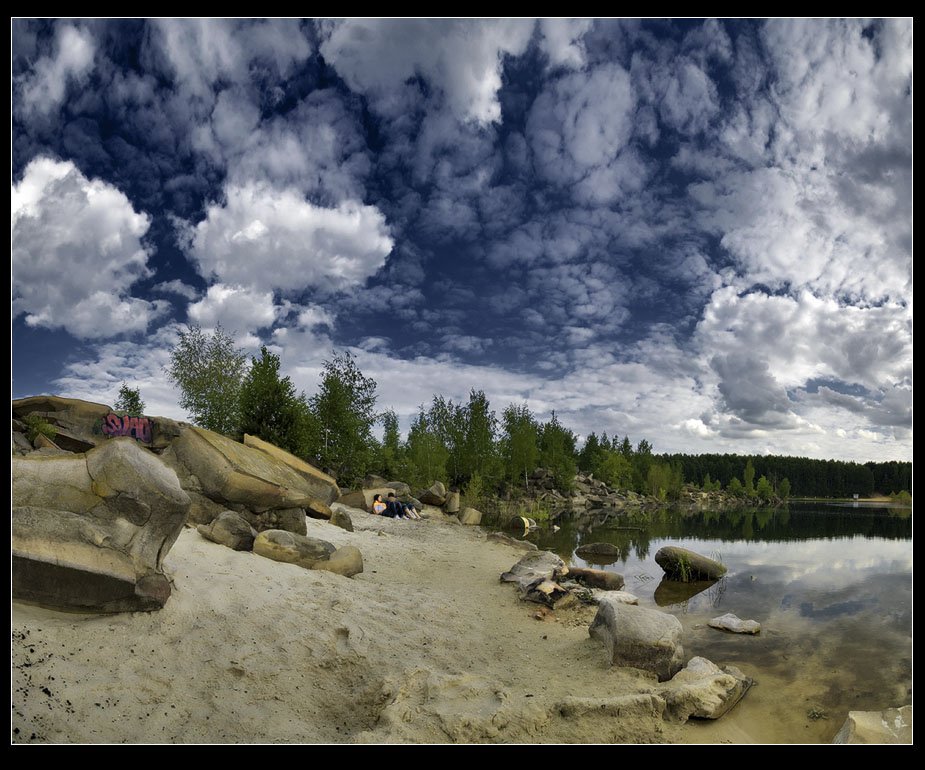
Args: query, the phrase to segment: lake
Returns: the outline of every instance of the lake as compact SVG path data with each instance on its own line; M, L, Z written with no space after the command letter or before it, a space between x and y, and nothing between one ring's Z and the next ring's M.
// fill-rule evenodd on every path
M877 710L911 704L912 668L912 509L852 503L793 503L788 508L689 513L666 510L643 514L600 514L575 520L559 519L559 532L540 531L530 537L541 548L554 551L574 565L597 567L623 574L627 590L639 597L641 607L659 608L678 617L683 626L685 659L699 654L719 665L733 664L757 681L744 700L722 719L739 721L745 734L762 743L829 743L851 710ZM729 574L718 582L686 585L662 580L663 573L653 558L662 545L677 545L724 562ZM759 636L732 634L707 627L709 619L728 612L762 623ZM618 547L620 555L606 564L590 562L573 555L578 544L605 541ZM693 739L712 743L710 722L692 723Z

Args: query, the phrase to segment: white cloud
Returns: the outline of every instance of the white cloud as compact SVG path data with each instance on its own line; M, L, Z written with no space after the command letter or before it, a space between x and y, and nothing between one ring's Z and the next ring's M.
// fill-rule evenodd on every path
M645 168L638 156L627 148L632 134L636 99L629 75L618 64L604 64L586 73L575 73L549 83L532 105L527 124L527 135L534 153L536 170L541 177L561 185L578 185L577 191L581 199L601 204L615 200L628 191L638 189L645 181Z
M93 67L95 44L92 34L87 30L67 24L57 26L53 55L40 57L33 66L31 72L21 82L21 107L26 115L34 114L46 115L59 107L64 99L68 85L72 82L83 82Z
M561 66L571 69L582 69L586 62L587 55L582 38L591 27L592 21L587 19L543 19L539 22L541 34L540 48L548 56L551 67Z
M401 91L409 79L419 75L433 88L442 93L448 106L458 119L471 120L484 125L500 121L501 112L497 94L501 86L502 57L506 54L519 55L524 52L533 32L535 22L522 20L424 20L354 19L345 21L323 23L321 53L353 90L372 97L374 106L381 111L400 105L392 102L394 94Z
M161 300L150 302L129 296L132 283L151 274L147 266L148 252L140 241L150 227L147 215L136 213L126 196L114 187L99 180L88 180L73 163L38 157L26 167L22 180L11 188L13 315L26 314L26 324L51 328L64 328L80 338L102 338L146 330L150 322L169 310L169 302Z
M168 293L176 295L191 301L195 299L199 296L199 292L193 287L178 279L158 283L152 286L152 291L163 293Z
M221 284L214 284L208 288L206 295L199 301L189 306L187 311L190 320L204 327L213 328L220 323L228 332L246 333L272 326L279 312L279 308L274 304L272 292L260 292L239 286L228 286Z
M315 206L294 189L281 190L258 184L226 187L225 202L208 205L205 220L186 230L189 252L201 274L208 279L213 277L222 283L247 287L255 291L279 290L284 294L298 292L309 287L331 290L343 289L361 283L382 266L393 245L384 217L375 207L348 200L332 208Z

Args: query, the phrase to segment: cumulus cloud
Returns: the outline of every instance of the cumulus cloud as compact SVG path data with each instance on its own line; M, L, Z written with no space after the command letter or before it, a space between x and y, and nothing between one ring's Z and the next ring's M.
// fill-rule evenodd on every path
M199 292L193 287L178 279L175 279L170 281L160 282L151 287L153 292L173 294L191 301L195 299L199 296Z
M226 188L224 202L211 204L207 209L205 219L185 232L189 252L202 276L232 285L247 286L256 291L278 290L284 293L294 293L310 287L333 291L361 283L382 266L393 245L384 217L375 207L349 200L331 208L316 206L293 189L278 190L264 185L250 184Z
M541 34L540 43L540 48L547 55L551 67L561 66L570 69L580 69L584 67L587 55L582 38L592 26L592 21L587 19L541 19L539 25Z
M11 187L13 298L13 318L25 313L26 324L51 328L62 328L81 338L102 338L146 330L150 322L169 310L169 303L162 300L151 302L130 296L131 285L150 274L147 264L149 255L141 240L149 228L148 216L136 212L124 194L106 182L86 178L73 163L38 157L27 166L20 182Z
M69 84L83 82L92 70L96 45L91 34L88 30L64 23L56 28L53 49L49 55L41 56L19 83L20 97L20 107L26 115L46 115L59 108L64 100Z
M790 409L790 401L785 390L771 374L767 362L752 354L746 353L734 353L724 356L715 356L710 364L719 376L718 388L723 397L725 408L746 423L767 428L785 429L793 425Z
M534 154L537 173L548 181L565 186L574 186L576 194L583 200L599 203L606 203L617 199L629 191L639 189L645 178L645 166L639 157L628 145L632 135L636 98L628 73L617 64L603 64L590 71L568 75L551 82L536 99L530 111L527 126L527 134Z
M260 292L246 287L236 286L228 286L218 283L209 287L205 296L199 301L190 305L187 310L189 318L195 323L208 328L213 328L220 324L227 330L239 333L251 332L271 326L277 318L280 308L274 304L272 291Z
M522 54L533 34L534 22L521 20L353 20L323 23L321 52L354 91L367 94L380 111L401 105L390 98L411 79L418 76L442 95L450 109L457 118L485 125L500 121L501 110L497 95L501 85L502 56Z

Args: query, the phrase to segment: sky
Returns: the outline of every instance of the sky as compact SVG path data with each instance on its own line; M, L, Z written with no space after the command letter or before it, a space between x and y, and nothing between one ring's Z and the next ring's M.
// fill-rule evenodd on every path
M649 440L656 452L784 454L861 461L910 460L912 443L912 20L891 20L43 20L11 21L11 110L12 396L53 394L112 404L122 382L140 389L148 414L185 419L163 369L185 324L226 328L251 356L266 344L300 391L315 393L324 361L346 349L377 383L378 407L395 409L404 428L435 393L458 402L483 389L496 412L523 402L544 421L552 414L582 438L592 431Z

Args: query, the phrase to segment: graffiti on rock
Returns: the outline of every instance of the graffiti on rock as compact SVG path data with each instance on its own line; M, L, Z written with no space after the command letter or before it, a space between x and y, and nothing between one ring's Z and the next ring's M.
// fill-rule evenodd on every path
M102 420L102 433L110 437L123 436L131 436L144 443L151 443L153 436L153 424L150 418L125 415L121 416L111 412Z

